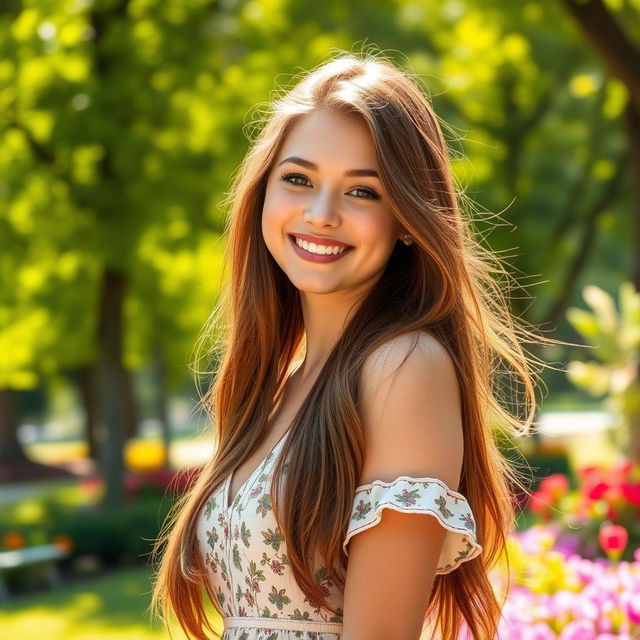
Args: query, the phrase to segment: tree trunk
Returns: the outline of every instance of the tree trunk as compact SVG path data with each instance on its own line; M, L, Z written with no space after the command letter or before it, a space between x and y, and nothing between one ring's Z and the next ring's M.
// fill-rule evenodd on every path
M125 399L122 391L124 387L124 368L122 362L122 312L126 281L124 273L107 268L104 274L100 310L98 334L99 355L97 377L100 418L98 433L98 438L100 445L100 461L102 473L106 486L104 503L114 507L123 503L123 481L124 467L123 452L125 436L126 412Z
M162 440L165 452L165 468L170 469L170 426L168 410L168 399L166 385L166 366L164 354L160 338L157 337L154 352L153 370L155 381L155 386L156 414L161 426L161 430Z
M126 439L134 438L138 437L138 410L135 398L134 379L130 370L123 367L122 372L122 389L125 411L125 427L124 431Z
M8 388L0 389L0 464L12 462L24 462L28 459L17 437L18 418L17 393L14 389Z
M90 365L77 368L76 377L81 401L84 411L84 432L88 448L88 457L94 460L98 460L99 452L97 437L97 417L98 409L96 405L95 380L95 371L94 367Z
M595 51L603 61L611 74L617 77L627 88L631 102L635 103L636 109L640 109L640 51L634 44L632 38L628 36L621 23L617 21L603 0L563 0L565 6L572 15Z
M629 168L632 188L635 192L635 198L633 204L633 235L632 258L633 262L631 266L632 270L632 280L635 285L637 291L640 291L640 108L633 102L629 100L626 106L625 113L625 121L629 144Z

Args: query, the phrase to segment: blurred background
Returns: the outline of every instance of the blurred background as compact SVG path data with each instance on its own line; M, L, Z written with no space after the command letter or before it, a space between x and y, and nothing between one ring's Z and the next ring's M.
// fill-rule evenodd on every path
M471 201L478 238L502 258L521 288L512 291L512 312L550 336L578 345L528 350L555 367L544 372L534 433L514 440L494 426L506 455L531 474L531 497L517 492L520 519L512 540L518 593L531 607L507 606L505 617L523 638L640 638L640 245L640 0L544 0L513 3L483 0L360 0L311 3L300 0L3 0L0 4L0 627L6 637L62 639L165 638L169 634L145 615L150 589L149 552L167 511L214 450L192 369L211 370L213 362L193 362L194 348L222 284L226 192L265 104L303 72L340 50L359 52L372 45L419 78L441 118L459 188ZM586 607L587 589L622 584ZM563 606L535 607L560 595Z

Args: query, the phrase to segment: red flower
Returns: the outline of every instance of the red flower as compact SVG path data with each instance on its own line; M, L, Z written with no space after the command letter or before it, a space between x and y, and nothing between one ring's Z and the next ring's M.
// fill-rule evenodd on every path
M622 494L627 501L632 504L636 505L640 505L640 483L632 484L633 483L624 482L621 487Z
M586 496L592 500L600 500L610 487L608 483L601 480L594 483L595 484L585 483L583 490Z
M628 533L624 526L612 524L603 524L600 529L598 538L601 547L610 559L617 561L622 554L628 542Z

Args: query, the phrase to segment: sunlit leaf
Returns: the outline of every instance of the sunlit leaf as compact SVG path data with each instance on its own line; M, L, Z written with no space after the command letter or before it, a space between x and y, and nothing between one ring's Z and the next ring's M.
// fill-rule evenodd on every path
M611 374L610 370L596 363L588 363L577 361L573 361L568 364L566 371L569 380L576 385L587 390L594 396L601 396L608 392L611 378Z
M601 288L594 285L588 285L583 290L583 298L594 311L596 315L599 325L607 332L614 332L618 325L618 316L614 301L611 295Z

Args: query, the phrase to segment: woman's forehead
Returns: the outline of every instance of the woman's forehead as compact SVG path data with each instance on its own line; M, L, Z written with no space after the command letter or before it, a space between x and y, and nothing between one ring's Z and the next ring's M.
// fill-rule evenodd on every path
M370 131L362 118L355 114L324 110L302 116L296 122L284 140L279 154L278 163L288 157L297 157L313 162L321 169L339 168L343 166L345 170L356 169L377 169L377 161L375 147Z

